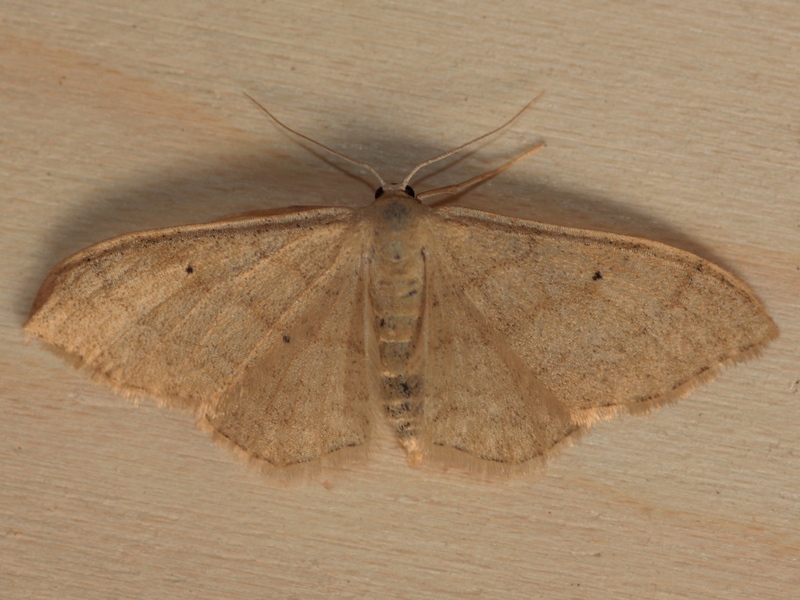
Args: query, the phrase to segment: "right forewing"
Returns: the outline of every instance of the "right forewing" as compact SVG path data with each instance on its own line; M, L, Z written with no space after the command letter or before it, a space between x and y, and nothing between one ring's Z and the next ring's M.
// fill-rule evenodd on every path
M77 357L95 376L128 393L149 393L165 403L196 408L213 402L238 378L264 340L271 336L286 312L307 302L306 294L331 274L353 267L340 251L345 243L355 243L351 209L328 208L294 212L282 215L134 233L103 242L70 257L54 268L40 290L25 330Z

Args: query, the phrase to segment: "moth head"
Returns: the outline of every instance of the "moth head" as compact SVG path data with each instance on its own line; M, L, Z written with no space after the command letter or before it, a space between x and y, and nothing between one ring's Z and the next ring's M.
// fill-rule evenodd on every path
M383 184L376 189L374 196L376 200L382 197L386 192L401 192L413 199L417 199L416 193L410 185L396 184Z

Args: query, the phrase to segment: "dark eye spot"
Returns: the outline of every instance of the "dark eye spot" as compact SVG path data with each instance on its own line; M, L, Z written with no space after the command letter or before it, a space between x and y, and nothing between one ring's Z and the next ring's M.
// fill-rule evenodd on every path
M602 275L600 271L596 271L592 277L592 279L596 281L597 280L602 279Z
M191 264L187 266L185 270L187 274L191 274L194 272L194 268Z
M282 338L285 343L290 343L291 340L290 335L286 334L283 334Z

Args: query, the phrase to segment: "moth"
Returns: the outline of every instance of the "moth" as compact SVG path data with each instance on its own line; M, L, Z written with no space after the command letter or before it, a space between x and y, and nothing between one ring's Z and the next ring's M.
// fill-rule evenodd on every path
M304 464L341 451L367 445L378 427L391 426L412 464L440 455L476 459L480 463L514 467L543 457L594 422L624 412L638 412L679 399L727 365L754 356L778 331L759 299L736 277L696 255L645 239L556 226L460 207L428 205L422 201L435 194L459 191L508 167L511 163L463 183L417 195L408 184L418 169L465 146L420 164L399 185L389 185L368 165L381 182L373 203L362 208L331 207L289 210L279 214L126 234L92 246L59 263L42 284L25 331L73 355L93 376L125 394L153 396L163 404L194 410L202 427L269 468Z

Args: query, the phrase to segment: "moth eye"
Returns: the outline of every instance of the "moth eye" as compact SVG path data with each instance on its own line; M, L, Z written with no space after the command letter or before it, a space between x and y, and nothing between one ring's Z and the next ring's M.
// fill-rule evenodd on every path
M404 192L411 197L414 198L416 197L416 194L414 190L411 186L407 185L405 188Z
M381 197L385 192L385 191L382 186L375 191L374 198L377 199Z

